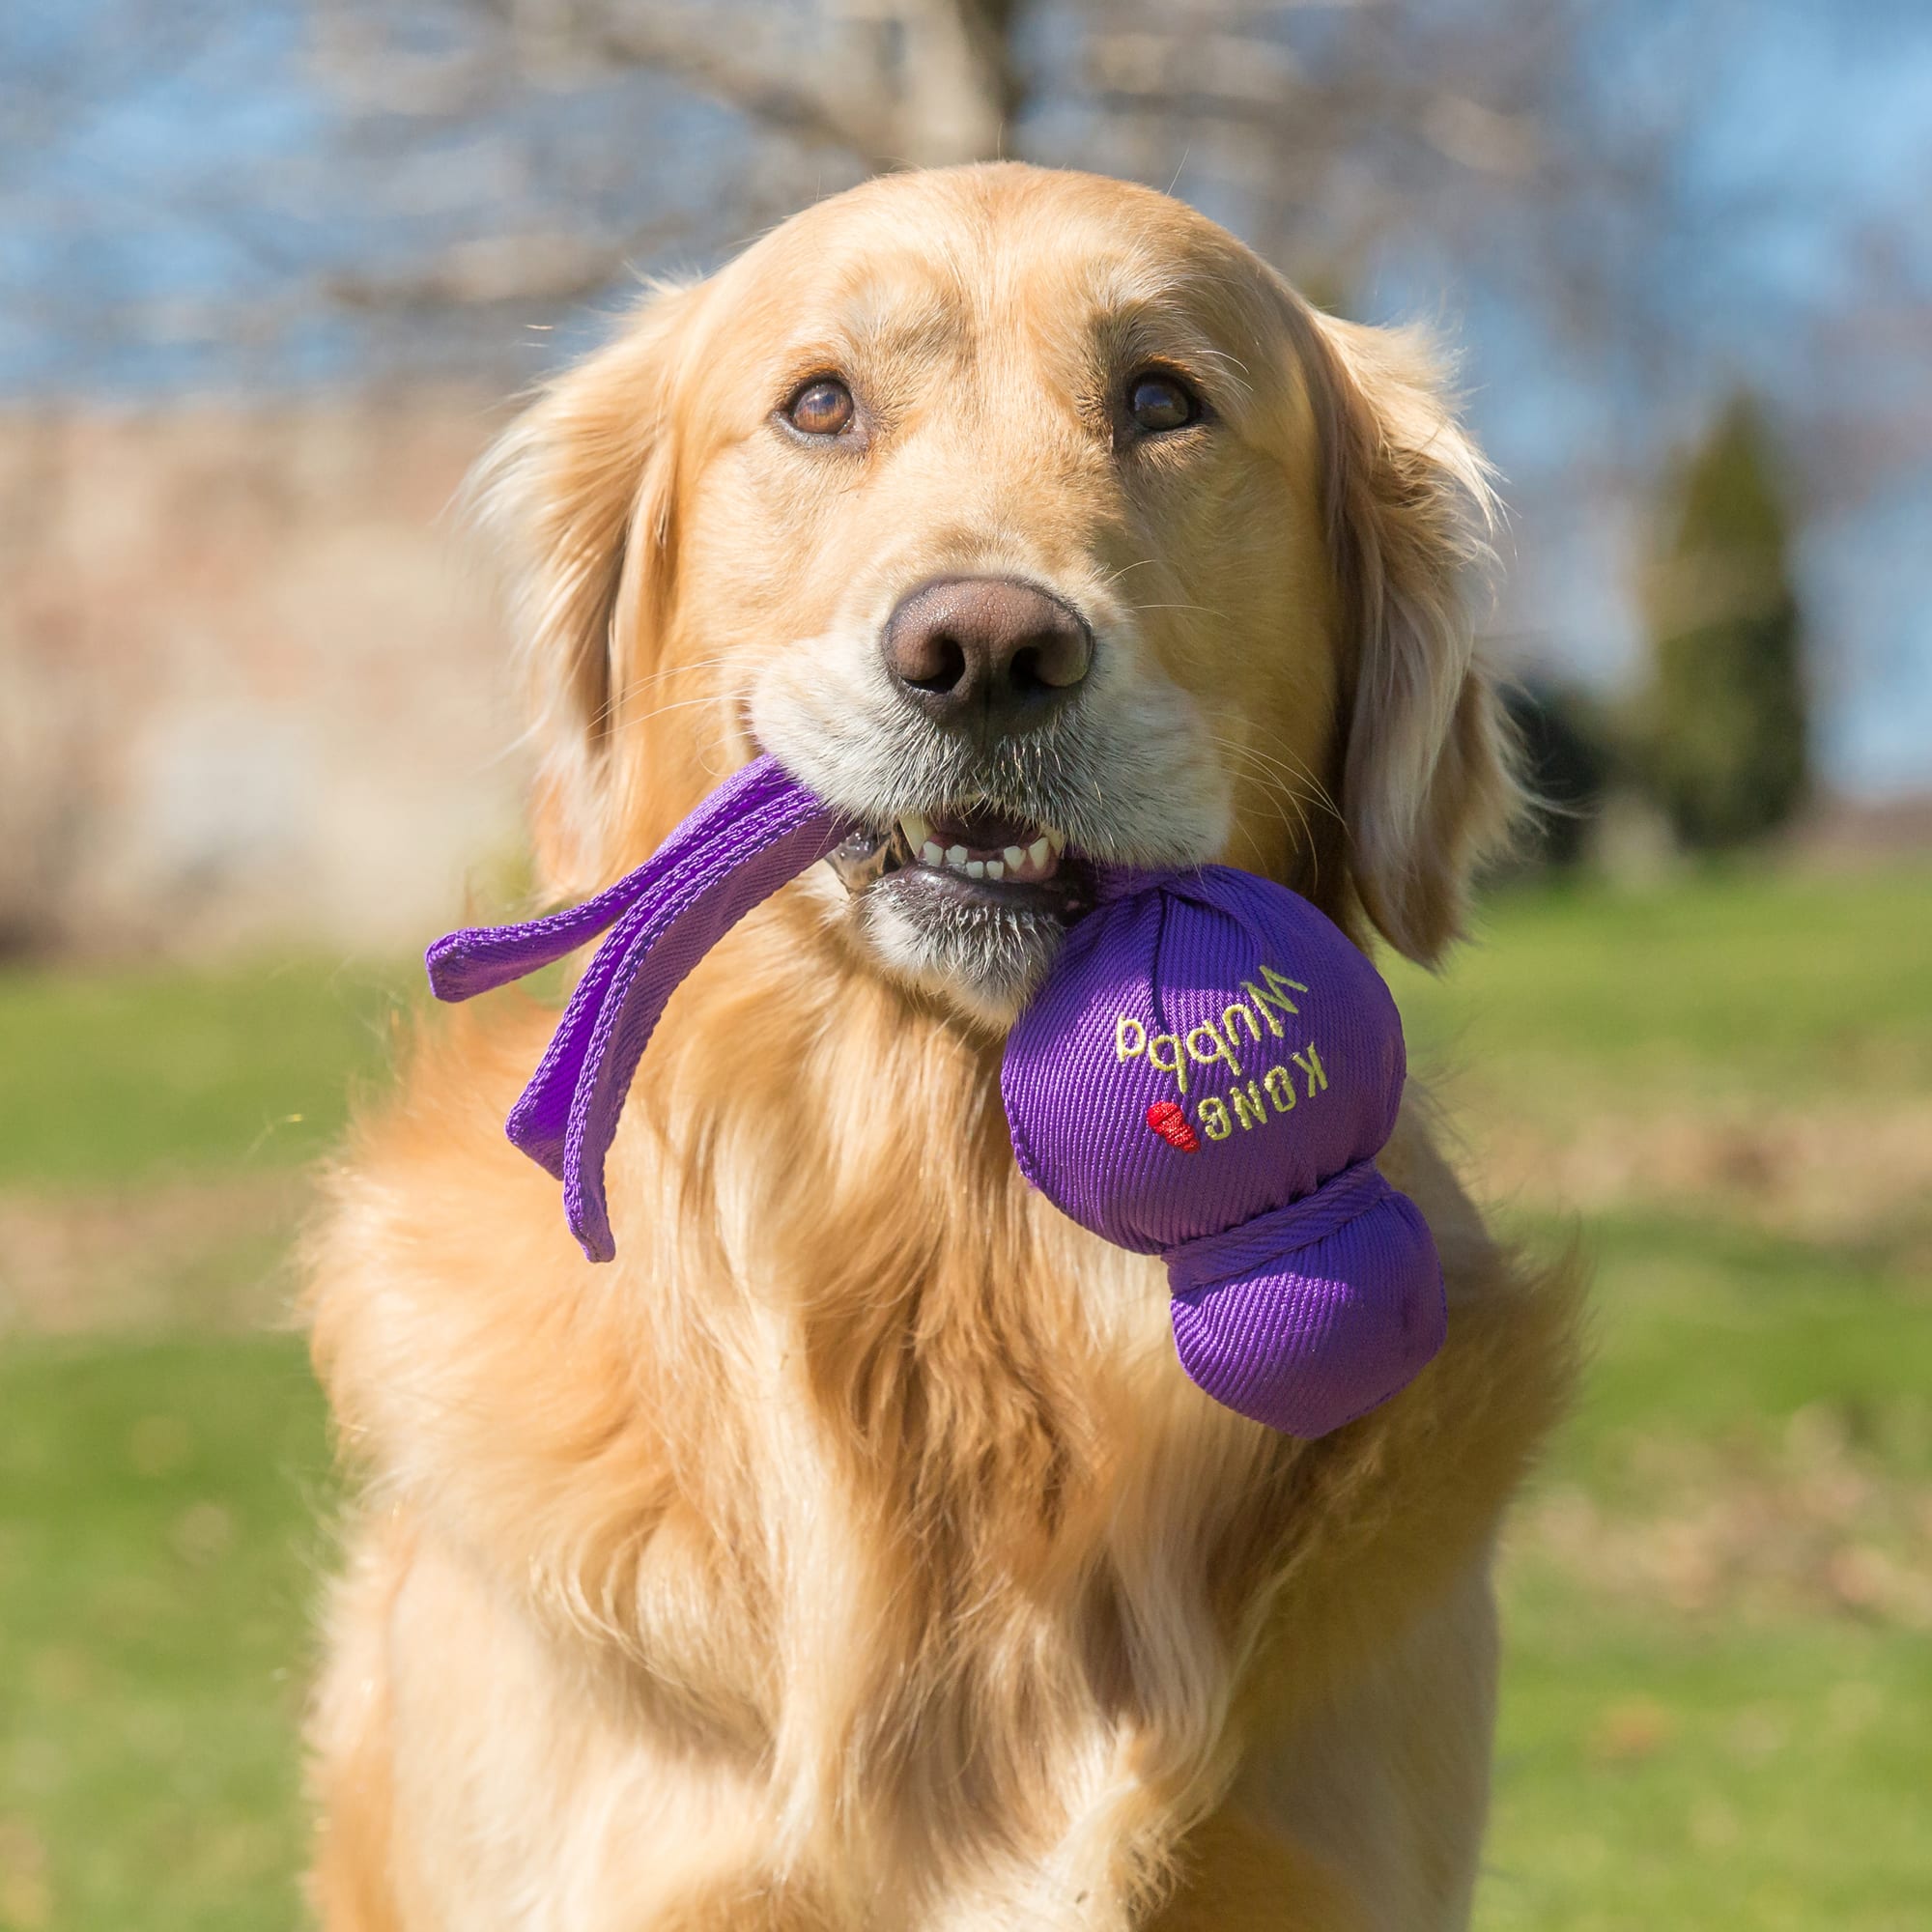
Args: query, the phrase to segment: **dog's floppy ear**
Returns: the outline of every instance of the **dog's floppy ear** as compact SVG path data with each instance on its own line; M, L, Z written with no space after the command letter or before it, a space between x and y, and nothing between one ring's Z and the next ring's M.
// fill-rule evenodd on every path
M533 828L542 870L553 888L575 887L596 879L611 831L612 743L626 694L648 675L671 592L676 540L673 519L677 452L673 431L681 350L703 286L656 286L614 340L550 382L486 455L469 480L469 505L506 572L512 625L532 710L532 734L539 753Z
M1475 648L1466 604L1471 579L1488 560L1493 502L1484 459L1457 423L1440 369L1424 336L1313 316L1313 396L1325 432L1327 510L1351 653L1341 798L1356 892L1373 923L1401 952L1433 964L1461 928L1469 877L1481 860L1504 841L1520 804L1511 735L1492 674Z

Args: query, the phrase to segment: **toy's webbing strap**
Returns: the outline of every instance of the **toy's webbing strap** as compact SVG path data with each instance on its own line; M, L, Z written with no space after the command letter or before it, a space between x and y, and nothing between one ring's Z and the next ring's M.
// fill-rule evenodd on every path
M505 1123L511 1141L562 1181L568 1224L590 1261L609 1261L615 1255L604 1187L604 1162L635 1071L669 996L693 968L744 915L838 844L850 826L766 754L714 790L643 866L582 905L532 922L457 931L434 943L425 958L436 997L457 1002L508 982L562 957L609 927L608 937L580 980L548 1049Z

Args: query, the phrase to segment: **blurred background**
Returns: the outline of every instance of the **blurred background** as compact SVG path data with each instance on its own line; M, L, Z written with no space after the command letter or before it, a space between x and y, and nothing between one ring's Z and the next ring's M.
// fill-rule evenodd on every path
M1600 1267L1595 1364L1580 1406L1512 1529L1497 1811L1477 1915L1482 1928L1922 1927L1932 1889L1932 17L1921 0L12 0L0 13L0 1929L260 1926L299 1920L298 1716L332 1496L321 1409L286 1313L309 1178L415 1001L412 952L463 909L515 893L523 766L497 628L445 506L514 393L602 334L645 273L707 269L791 210L881 169L1005 155L1127 175L1172 189L1242 234L1321 303L1370 321L1427 318L1462 345L1470 418L1502 471L1512 521L1491 630L1555 813L1488 896L1480 939L1441 979L1398 976L1417 1060L1448 1092L1470 1173L1527 1239L1583 1238Z

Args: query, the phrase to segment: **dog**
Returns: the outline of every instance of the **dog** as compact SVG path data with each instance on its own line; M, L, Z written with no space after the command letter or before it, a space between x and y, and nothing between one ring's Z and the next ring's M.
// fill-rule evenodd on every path
M327 1931L952 1932L996 1927L1427 1932L1466 1922L1484 1820L1497 1665L1491 1552L1502 1509L1562 1403L1571 1369L1576 1270L1526 1262L1486 1233L1411 1097L1380 1165L1424 1209L1445 1266L1449 1342L1406 1391L1321 1441L1291 1440L1213 1405L1175 1362L1163 1268L1075 1229L1017 1174L997 1092L1001 1037L1081 909L1085 865L1232 863L1293 885L1358 941L1433 962L1456 935L1471 872L1505 835L1519 797L1494 679L1472 644L1464 584L1483 557L1491 492L1424 342L1320 315L1232 236L1172 198L1119 182L1008 163L880 178L787 220L706 281L654 289L613 339L543 391L482 466L478 511L508 569L540 759L531 818L543 891L582 895L638 865L710 787L763 748L867 829L735 929L677 994L639 1076L608 1170L619 1259L593 1268L568 1240L554 1185L501 1131L555 1013L514 992L419 1029L395 1094L354 1129L309 1256L313 1353L360 1490L309 1730L319 1826L311 1889Z

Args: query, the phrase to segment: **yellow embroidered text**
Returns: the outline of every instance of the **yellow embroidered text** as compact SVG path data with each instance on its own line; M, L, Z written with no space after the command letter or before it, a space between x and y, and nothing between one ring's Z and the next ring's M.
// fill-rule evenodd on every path
M1242 990L1254 1004L1272 1034L1281 1037L1283 1029L1271 1009L1277 1008L1286 1014L1294 1015L1299 1010L1290 996L1291 991L1306 992L1310 989L1303 983L1288 978L1263 962L1259 970L1267 986L1265 991L1249 980L1242 981Z
M1305 1092L1298 1096L1293 1074L1287 1065L1274 1065L1260 1079L1236 1084L1226 1098L1207 1094L1196 1101L1196 1118L1203 1132L1213 1142L1228 1139L1237 1125L1243 1132L1267 1123L1271 1117L1292 1113L1300 1098L1310 1098L1328 1086L1328 1075L1314 1044L1291 1057L1306 1078Z
M1209 1018L1182 1035L1149 1034L1143 1022L1126 1012L1116 1016L1116 1050L1118 1063L1144 1055L1152 1065L1175 1076L1180 1094L1189 1092L1188 1061L1205 1065L1223 1064L1237 1080L1243 1078L1239 1026L1245 1024L1250 1044L1263 1039L1263 1024L1277 1038L1285 1034L1277 1014L1295 1015L1299 1011L1291 995L1310 988L1264 963L1258 968L1264 986L1244 980L1240 988L1247 997L1228 1004L1217 1022Z

